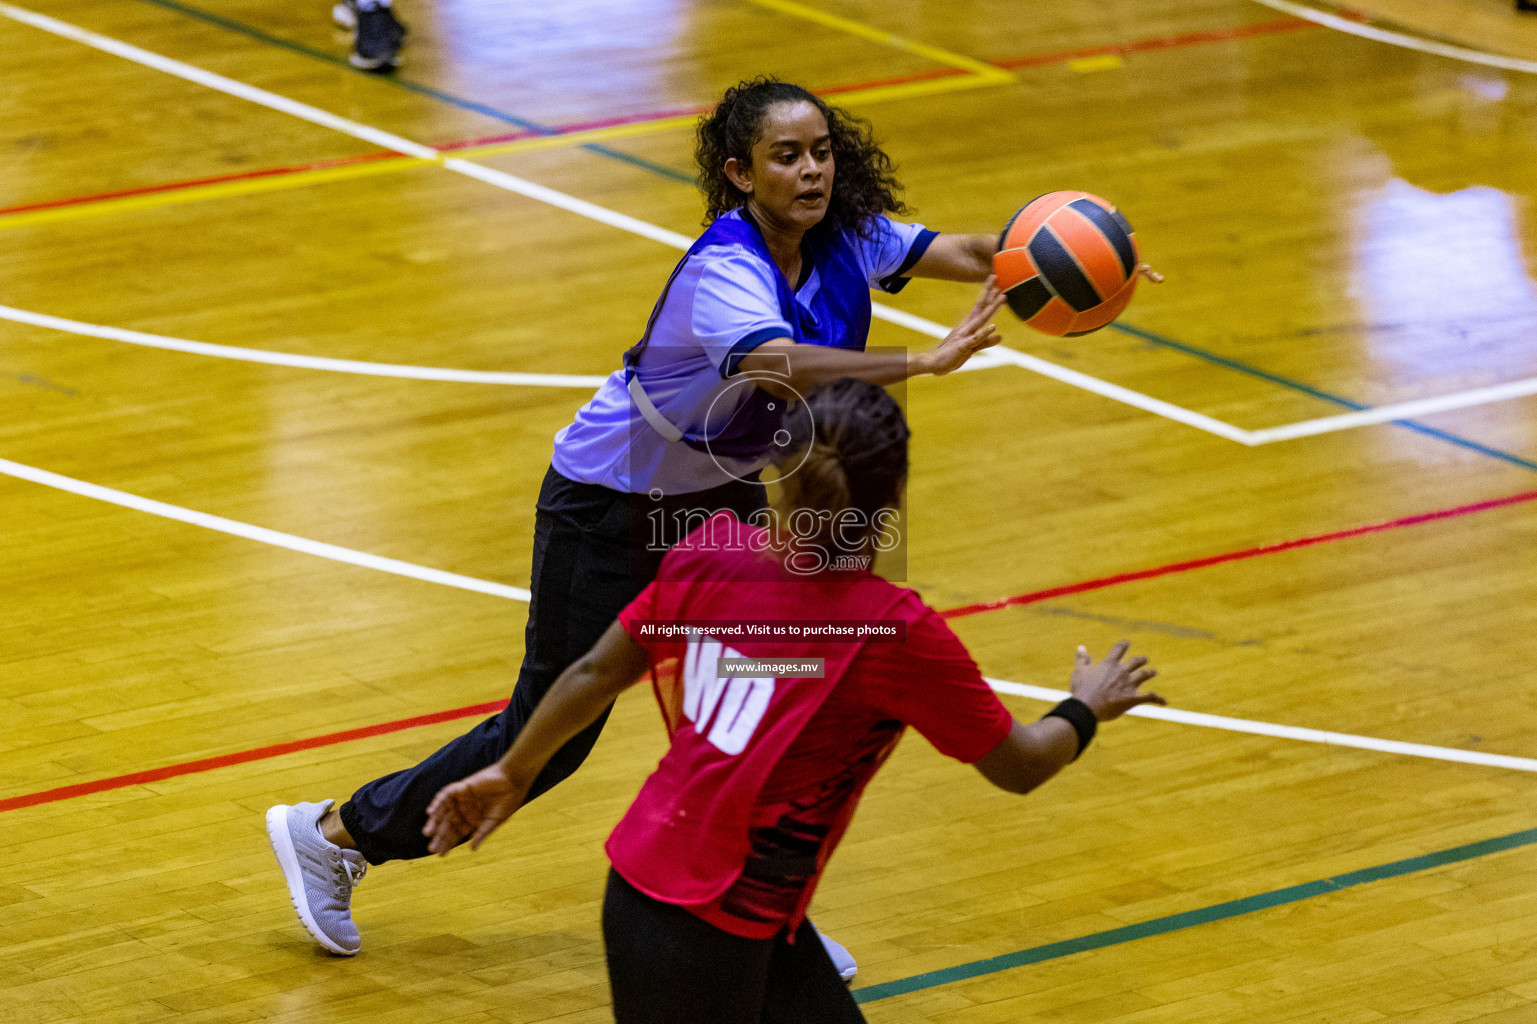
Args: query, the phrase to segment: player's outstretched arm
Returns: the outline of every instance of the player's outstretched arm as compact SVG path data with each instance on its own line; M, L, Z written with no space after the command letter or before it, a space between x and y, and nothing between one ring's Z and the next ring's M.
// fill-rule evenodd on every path
M1006 739L976 763L977 769L993 784L1010 792L1024 794L1039 786L1075 759L1093 736L1096 723L1110 721L1143 703L1166 704L1157 693L1141 691L1140 687L1156 675L1144 656L1122 662L1130 644L1120 640L1101 662L1094 663L1085 648L1079 646L1071 678L1072 697L1041 719L1028 725L1016 722Z
M993 260L998 247L998 236L990 234L968 234L942 233L934 238L924 253L908 272L911 276L956 281L983 282L993 271Z
M930 350L912 356L905 352L868 352L792 342L789 338L769 340L741 358L737 365L738 373L751 376L756 386L778 397L793 398L807 394L820 385L850 376L884 386L923 374L943 375L956 369L975 353L1001 342L992 320L1004 304L1005 298L989 276L973 309L950 333Z
M428 807L428 820L422 832L431 838L429 852L445 855L468 836L473 850L520 807L539 772L562 746L593 721L625 690L641 678L648 667L647 654L615 621L585 656L566 669L539 703L537 709L505 755L497 763L440 790Z

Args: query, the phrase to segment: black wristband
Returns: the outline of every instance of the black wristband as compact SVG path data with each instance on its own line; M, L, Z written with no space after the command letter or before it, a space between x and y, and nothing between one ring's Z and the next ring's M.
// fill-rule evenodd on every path
M1043 717L1059 717L1065 719L1074 729L1078 738L1078 751L1073 760L1082 754L1096 734L1097 726L1097 718L1089 706L1077 698L1069 697L1057 705Z

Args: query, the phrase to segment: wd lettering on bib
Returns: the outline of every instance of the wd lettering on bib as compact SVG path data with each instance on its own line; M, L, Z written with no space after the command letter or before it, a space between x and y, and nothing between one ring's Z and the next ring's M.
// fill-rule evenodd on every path
M715 747L730 755L739 754L745 749L763 718L775 689L775 678L719 678L718 665L722 658L744 658L741 653L708 636L696 636L689 638L685 661L683 714L694 725L695 731Z

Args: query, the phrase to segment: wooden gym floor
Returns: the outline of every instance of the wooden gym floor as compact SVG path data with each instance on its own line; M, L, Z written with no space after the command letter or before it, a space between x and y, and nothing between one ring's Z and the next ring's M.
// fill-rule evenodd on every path
M268 852L261 814L273 802L346 796L359 782L415 762L507 695L520 657L533 502L554 434L592 390L588 381L486 374L605 375L633 340L701 207L689 184L691 116L739 78L768 70L828 92L878 125L921 221L946 230L994 230L1028 198L1059 187L1092 190L1120 204L1167 284L1143 290L1117 329L1056 341L1004 323L1007 352L974 371L908 387L915 438L907 577L955 626L1021 717L1045 709L1016 684L1061 688L1073 646L1127 638L1157 661L1173 708L1222 718L1131 719L1108 728L1084 762L1021 802L909 737L876 783L820 891L814 918L860 959L859 993L873 1022L1512 1024L1537 1020L1537 706L1537 399L1536 290L1537 86L1532 28L1498 2L1365 1L1335 29L1242 0L960 1L608 0L586 3L398 0L411 33L398 79L352 73L324 0L28 0L0 12L0 532L0 1020L20 1022L584 1022L609 1020L599 927L603 839L662 748L650 695L631 692L583 772L520 815L479 854L377 868L356 895L364 954L338 961L305 941ZM874 343L916 346L967 309L973 288L920 281L889 303L919 328L877 322ZM1516 60L1508 69L1416 51L1418 35ZM1445 398L1379 417L1289 427L1376 406ZM269 354L389 364L388 375ZM444 381L413 367L472 371Z

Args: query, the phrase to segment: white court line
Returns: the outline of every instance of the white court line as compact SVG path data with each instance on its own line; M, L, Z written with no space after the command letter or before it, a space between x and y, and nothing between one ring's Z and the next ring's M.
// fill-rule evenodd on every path
M461 158L445 157L434 149L310 106L43 15L0 2L0 15L164 72L406 154L440 163L446 169L678 249L688 249L692 238L526 180ZM1058 381L1250 447L1404 418L1403 407L1443 409L1464 408L1535 392L1522 390L1527 381L1316 420L1250 431L999 345L973 360L977 369L1009 363ZM1447 56L1537 73L1537 63L1497 57L1365 26L1282 0L1255 0L1273 8L1354 34ZM935 338L943 338L949 330L938 323L874 302L873 316Z
M684 251L694 242L689 237L489 167L455 157L446 157L437 150L249 85L34 12L0 2L0 15L143 65L420 159L433 161L454 172ZM997 365L1004 360L1090 392L1241 443L1244 431L1220 421L1002 347L988 365ZM941 339L948 333L947 327L877 303L871 312L876 317Z
M527 181L459 158L444 159L436 150L62 22L0 3L0 13L17 21L408 155L441 163L448 169L682 250L692 243L687 237ZM527 590L406 563L189 510L0 459L0 473L94 499L328 559L467 590L528 602ZM1293 727L1155 707L1139 707L1131 714L1192 725L1472 764L1537 771L1537 761ZM991 356L1166 417L1177 409L1178 421L1245 444L1265 443L1253 439L1262 433L1247 431L1002 347ZM1497 66L1537 71L1529 62L1503 62L1498 58L1372 29L1278 0L1257 0L1272 7L1359 35ZM877 304L875 316L937 338L949 333L941 325ZM988 679L997 691L1049 701L1065 698L1066 692ZM1380 415L1393 409L1367 411Z
M1216 419L1077 372L1040 359L1035 356L998 346L999 358L1053 379L1090 390L1100 395L1244 445L1254 445L1251 432ZM1093 381L1095 385L1091 390L1085 386L1087 381Z
M437 163L450 170L653 240L685 249L693 242L688 237L522 179L457 158L446 158L436 149L288 98L35 12L0 2L0 14L30 26L177 77L419 159Z
M1248 431L1213 418L1090 376L999 344L968 361L964 369L978 369L1008 364L1017 366L1058 381L1244 445L1252 445ZM943 338L950 332L942 325L894 308L872 302L872 312L875 317L936 338Z
M356 374L400 378L500 385L581 388L599 387L607 378L603 376L476 371L367 362L266 351L192 341L76 321L0 305L0 319L81 335L148 347L248 362Z
M1131 709L1130 715L1195 726L1336 746L1341 746L1430 759L1531 772L1537 772L1537 760L1512 756L1477 752L1311 729L1193 712L1153 705L1144 705ZM1071 695L1067 692L988 678L987 682L995 691L1050 702L1057 702Z
M427 160L439 160L437 151L386 132L369 127L266 91L40 14L0 2L0 13L11 19L149 67L365 140L381 147Z
M0 474L85 497L317 557L427 582L522 602L532 598L528 590L367 553L203 513L0 459ZM1134 708L1130 714L1189 725L1440 760L1537 772L1537 760L1467 751L1309 729L1150 706ZM997 692L1052 702L1067 698L1068 692L989 678L985 681Z
M1507 70L1537 74L1537 62L1499 55L1453 45L1440 43L1412 35L1378 28L1284 0L1255 0L1260 4L1311 22L1364 38L1458 60Z
M1465 408L1537 394L1537 377L1470 390L1445 396L1416 400L1249 432L1252 445L1266 444L1457 409Z
M607 376L469 370L369 362L303 355L193 341L74 320L0 305L0 319L74 334L153 348L226 359L314 370L409 379L520 386L589 388L603 385ZM960 368L963 372L1017 364L1008 356L1019 355L1006 348L1001 356L997 347L980 352ZM943 327L912 316L926 333L931 330L943 338Z
M687 237L527 181L459 158L444 159L436 150L256 88L47 17L0 3L0 13L11 19L408 155L441 163L445 168L677 248L686 249L692 242ZM159 502L0 459L0 473L93 499L332 560L453 587L528 602L529 591L319 542ZM1537 771L1537 761L1151 707L1139 707L1131 714L1194 725L1464 763ZM1166 417L1171 408L1183 415L1177 421L1250 445L1255 434L1000 346L995 357L1038 372L1050 366L1053 378ZM1373 30L1279 0L1257 1L1332 27L1436 53L1491 64L1498 58ZM941 325L877 304L875 316L937 337L949 333ZM987 680L998 691L1054 702L1068 696L1065 692L996 680ZM1537 71L1537 65L1513 69Z
M1001 345L978 353L956 372L1018 365L1073 386L1106 388L1118 391L1117 400L1251 447L1502 401L1537 394L1537 377L1461 392L1252 431L1110 384ZM154 348L255 363L383 377L497 385L572 388L601 387L607 376L466 370L368 362L301 355L191 341L71 320L0 305L0 319L81 335ZM938 337L945 336L943 326L891 309L883 319Z
M686 250L694 243L692 238L503 172L459 158L447 158L442 161L445 168L494 186L553 206L680 250Z
M326 559L460 589L526 602L530 600L529 590L431 568L317 541L188 509L82 481L0 458L0 474L146 513Z

